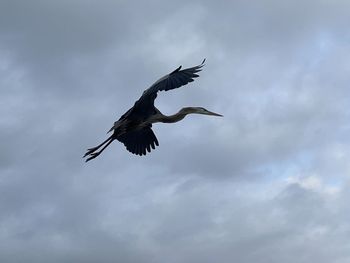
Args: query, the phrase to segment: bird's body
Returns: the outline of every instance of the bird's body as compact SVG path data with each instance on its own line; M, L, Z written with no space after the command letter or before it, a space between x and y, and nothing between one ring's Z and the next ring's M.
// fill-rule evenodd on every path
M219 114L211 112L201 107L187 107L183 108L176 114L168 116L162 114L154 105L154 101L157 96L157 92L162 90L166 91L180 87L194 80L194 78L198 77L197 73L200 71L204 64L205 60L200 65L187 69L181 70L181 66L169 74L156 81L151 87L144 91L140 99L135 102L134 106L121 116L119 120L115 122L109 132L113 132L111 136L98 146L88 149L84 157L88 156L87 161L95 158L111 143L115 140L122 142L131 153L139 155L146 155L146 149L148 153L157 146L159 145L158 141L152 130L152 124L157 122L168 123L176 122L182 120L187 115L193 113L217 116L223 116ZM96 152L101 146L102 148L100 151Z

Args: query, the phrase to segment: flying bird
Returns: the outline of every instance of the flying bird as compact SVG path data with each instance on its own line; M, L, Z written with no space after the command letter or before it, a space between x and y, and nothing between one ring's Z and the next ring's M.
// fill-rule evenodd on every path
M107 138L104 142L95 147L88 149L83 158L87 157L86 162L98 157L115 139L124 144L127 150L134 154L142 156L159 145L157 138L152 130L152 124L160 122L165 123L172 123L177 122L185 118L189 114L199 114L215 116L222 116L222 115L209 111L202 107L185 107L179 110L176 114L168 116L164 115L153 105L159 91L166 91L178 88L187 84L199 76L197 73L201 71L205 61L205 58L200 65L181 70L182 65L170 73L157 80L153 85L144 91L141 97L137 100L132 108L131 108L116 121L112 127L107 133L113 132L111 136Z

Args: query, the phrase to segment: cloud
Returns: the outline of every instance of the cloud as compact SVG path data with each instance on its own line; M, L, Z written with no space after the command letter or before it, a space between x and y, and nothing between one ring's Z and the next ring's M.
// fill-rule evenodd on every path
M214 262L329 262L344 263L349 261L349 210L347 205L349 177L349 104L348 3L341 1L283 1L181 2L77 1L2 1L0 5L0 110L2 114L0 122L0 262L55 262ZM226 116L222 118L193 115L176 124L156 124L153 128L161 145L144 159L128 153L122 144L115 142L95 161L85 164L81 157L85 149L105 139L105 133L116 119L127 110L154 81L181 65L187 67L199 64L205 56L208 60L199 79L183 88L159 94L155 105L167 115L185 106L201 106Z

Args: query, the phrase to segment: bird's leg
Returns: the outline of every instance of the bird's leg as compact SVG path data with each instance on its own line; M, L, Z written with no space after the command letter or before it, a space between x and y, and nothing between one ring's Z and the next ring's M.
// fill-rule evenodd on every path
M97 152L93 152L89 154L90 156L87 160L86 158L86 162L87 162L95 158L103 152L109 145L110 144L114 141L114 138L109 138L109 140L107 144L99 151Z
M112 139L113 135L113 134L103 142L97 146L92 148L87 149L87 151L83 157L83 158L86 157L86 156L91 154L97 150L110 140Z

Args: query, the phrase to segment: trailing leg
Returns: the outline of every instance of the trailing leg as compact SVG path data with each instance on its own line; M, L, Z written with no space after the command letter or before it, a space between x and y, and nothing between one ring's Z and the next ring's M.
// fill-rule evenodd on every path
M91 156L87 159L86 158L86 162L87 162L95 158L103 152L114 140L114 138L110 137L108 142L100 151L96 152L93 152L87 155Z
M83 157L83 158L87 156L88 155L90 155L101 147L110 140L112 139L113 135L112 135L103 142L97 146L92 148L87 149L87 151Z

